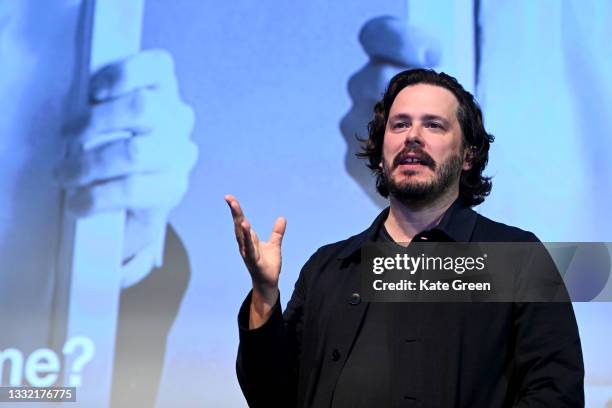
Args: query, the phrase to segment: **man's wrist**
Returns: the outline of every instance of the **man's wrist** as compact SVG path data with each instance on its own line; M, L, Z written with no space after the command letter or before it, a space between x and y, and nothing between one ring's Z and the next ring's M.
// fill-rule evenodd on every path
M254 285L252 291L249 318L249 330L257 329L266 323L272 313L272 311L277 302L279 295L278 287L261 289Z

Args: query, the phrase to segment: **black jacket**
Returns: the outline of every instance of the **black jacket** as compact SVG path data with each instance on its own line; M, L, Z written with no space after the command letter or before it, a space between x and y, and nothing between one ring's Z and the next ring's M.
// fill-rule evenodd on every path
M571 303L404 303L399 306L405 309L393 335L391 374L392 407L453 407L487 408L508 407L584 407L583 382L584 373L579 335ZM322 247L303 266L287 309L282 315L279 300L267 322L258 329L248 330L250 294L243 303L239 315L240 344L237 361L238 379L250 407L312 407L316 396L317 406L330 406L337 381L353 345L369 305L358 298L361 282L357 270L361 245L374 239L388 214L388 209L381 213L367 230L346 240ZM492 221L457 202L449 210L436 228L418 234L412 241L446 239L461 242L529 242L538 240L532 233Z

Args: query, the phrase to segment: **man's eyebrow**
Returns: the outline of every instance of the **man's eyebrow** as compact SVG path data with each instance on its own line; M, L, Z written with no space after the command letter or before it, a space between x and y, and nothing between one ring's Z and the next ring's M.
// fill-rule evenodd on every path
M399 114L395 114L390 117L389 116L389 120L399 120L406 119L410 120L412 119L411 115L404 113L397 113Z
M432 114L426 114L421 117L421 118L423 121L434 120L440 121L444 124L447 125L449 124L449 120L444 117L438 115Z
M444 117L438 115L432 114L425 114L421 116L420 115L420 120L425 121L433 120L437 120L441 122L446 125L449 125L449 120ZM406 113L398 113L393 115L388 119L391 120L412 120L413 116Z

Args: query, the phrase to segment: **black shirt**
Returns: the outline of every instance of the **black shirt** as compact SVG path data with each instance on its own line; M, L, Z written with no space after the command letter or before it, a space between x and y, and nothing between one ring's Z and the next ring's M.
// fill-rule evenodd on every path
M354 346L340 375L333 398L332 408L341 408L348 407L359 408L386 407L390 406L390 361L393 357L390 352L391 347L388 340L389 316L387 308L394 305L386 303L373 303L369 303L368 310ZM315 403L314 406L323 406L323 403L319 404Z
M365 317L347 361L339 377L332 403L332 408L341 408L350 407L355 408L386 407L391 405L391 362L396 356L391 352L394 348L391 339L397 336L393 329L394 319L401 319L401 313L410 311L395 303L377 302L372 302L368 305ZM382 223L374 241L381 243L396 243ZM433 234L431 230L418 236L434 235L440 240L448 240L448 236L439 229ZM315 402L314 406L325 405L322 403Z

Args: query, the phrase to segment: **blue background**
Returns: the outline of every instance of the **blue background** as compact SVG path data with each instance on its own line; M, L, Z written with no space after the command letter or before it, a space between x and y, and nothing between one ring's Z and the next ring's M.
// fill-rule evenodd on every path
M480 1L481 64L478 84L472 78L474 21L464 16L474 2L442 0L408 3L404 0L369 0L288 2L278 0L254 1L148 0L145 10L143 48L165 48L173 54L182 95L195 109L197 121L193 137L200 148L200 159L191 176L189 192L170 218L186 245L192 266L193 277L169 340L158 405L162 407L246 407L235 377L234 361L238 342L237 311L250 287L250 279L237 250L230 214L222 196L228 193L236 195L261 238L267 238L275 218L283 214L289 221L283 245L283 270L281 276L281 301L286 303L303 262L321 245L346 238L366 228L381 209L364 191L373 187L359 184L346 172L344 158L347 147L340 131L340 122L351 106L346 83L368 60L357 39L363 23L379 15L392 15L427 30L443 44L440 67L455 75L474 92L483 107L486 128L496 136L487 173L494 176L492 196L477 210L494 219L532 231L544 241L612 241L612 221L608 213L612 205L612 137L608 120L612 115L612 47L612 6L602 1ZM41 262L56 249L49 239L58 235L52 222L59 213L59 194L46 178L63 149L44 133L59 133L59 123L41 121L39 115L56 113L61 107L48 103L47 94L57 93L69 81L70 51L52 50L54 39L73 37L60 9L71 1L53 1L56 17L45 19L45 9L29 6L15 20L20 24L31 18L43 21L28 32L15 34L18 41L0 36L0 66L6 71L0 82L4 118L0 120L1 132L28 132L36 136L29 143L52 155L30 157L2 139L0 170L10 179L24 166L33 183L1 183L8 199L0 208L3 252L12 250L6 243L35 238L30 248L40 255ZM575 303L583 344L587 374L587 407L604 407L612 398L611 303ZM42 214L34 210L40 190L50 190L58 199ZM0 33L12 10L9 2L0 2ZM5 240L5 228L18 218L22 233ZM32 310L49 301L44 282L39 296L32 296ZM30 313L44 333L49 316ZM21 198L27 205L14 209L14 191L27 191ZM49 65L37 65L37 57L55 62ZM612 282L603 290L612 300ZM25 81L28 73L45 72ZM20 294L10 286L4 293Z

